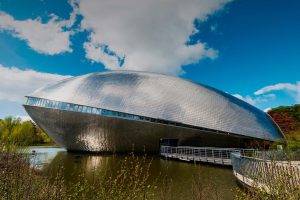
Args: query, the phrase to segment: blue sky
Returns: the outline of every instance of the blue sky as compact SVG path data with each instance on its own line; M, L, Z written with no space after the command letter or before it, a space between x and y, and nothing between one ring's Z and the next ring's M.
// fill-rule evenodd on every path
M0 92L0 118L8 115L21 116L27 116L21 105L24 100L23 96L42 86L62 79L68 76L74 76L94 72L98 72L110 70L136 70L156 72L179 76L187 79L206 84L229 93L250 103L262 110L283 105L289 105L300 103L300 1L294 0L287 1L281 0L250 1L242 0L231 1L227 0L187 1L166 0L165 2L128 0L120 2L116 0L108 1L91 0L85 1L41 0L18 1L14 0L0 0L0 77L1 81Z

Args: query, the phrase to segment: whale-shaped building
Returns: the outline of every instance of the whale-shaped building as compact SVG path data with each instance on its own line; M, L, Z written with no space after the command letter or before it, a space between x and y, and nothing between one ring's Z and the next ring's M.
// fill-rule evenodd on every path
M135 151L144 151L157 152L159 148L159 140L166 138L178 140L178 145L228 147L241 147L254 140L263 141L274 141L284 137L281 131L268 114L241 100L228 94L208 86L196 83L177 77L145 72L125 71L111 71L113 72L94 73L68 78L55 84L39 89L27 97L27 101L24 107L30 116L55 142L71 151L110 152L127 152L132 150L134 145Z

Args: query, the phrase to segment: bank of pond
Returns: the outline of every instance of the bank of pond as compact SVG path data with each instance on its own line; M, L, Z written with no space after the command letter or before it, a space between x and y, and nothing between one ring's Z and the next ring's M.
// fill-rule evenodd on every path
M0 179L0 193L1 199L116 199L248 199L261 199L262 194L267 199L273 197L262 192L260 193L239 186L238 182L233 173L232 168L228 167L223 167L201 163L189 163L163 159L157 156L149 155L137 156L133 154L123 155L95 155L72 153L68 153L64 148L42 147L30 147L23 149L18 153L1 149L0 168L2 172ZM296 191L293 195L299 195Z

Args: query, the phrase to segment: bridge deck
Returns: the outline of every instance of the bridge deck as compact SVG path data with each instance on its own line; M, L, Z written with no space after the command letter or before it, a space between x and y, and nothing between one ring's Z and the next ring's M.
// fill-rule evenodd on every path
M230 166L231 164L231 159L230 154L233 153L242 153L244 154L248 152L252 152L255 150L249 149L225 148L202 147L176 146L178 147L167 146L161 146L160 151L160 155L166 158L178 159L180 160L187 161L200 162L204 162L222 165L225 165Z

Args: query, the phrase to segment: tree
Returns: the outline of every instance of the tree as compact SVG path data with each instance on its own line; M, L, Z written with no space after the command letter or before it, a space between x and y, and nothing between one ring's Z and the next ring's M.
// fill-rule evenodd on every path
M35 124L30 121L21 122L20 118L7 117L3 119L0 119L0 138L1 142L6 143L11 143L19 145L24 145L24 146L40 144L53 144L53 141Z

